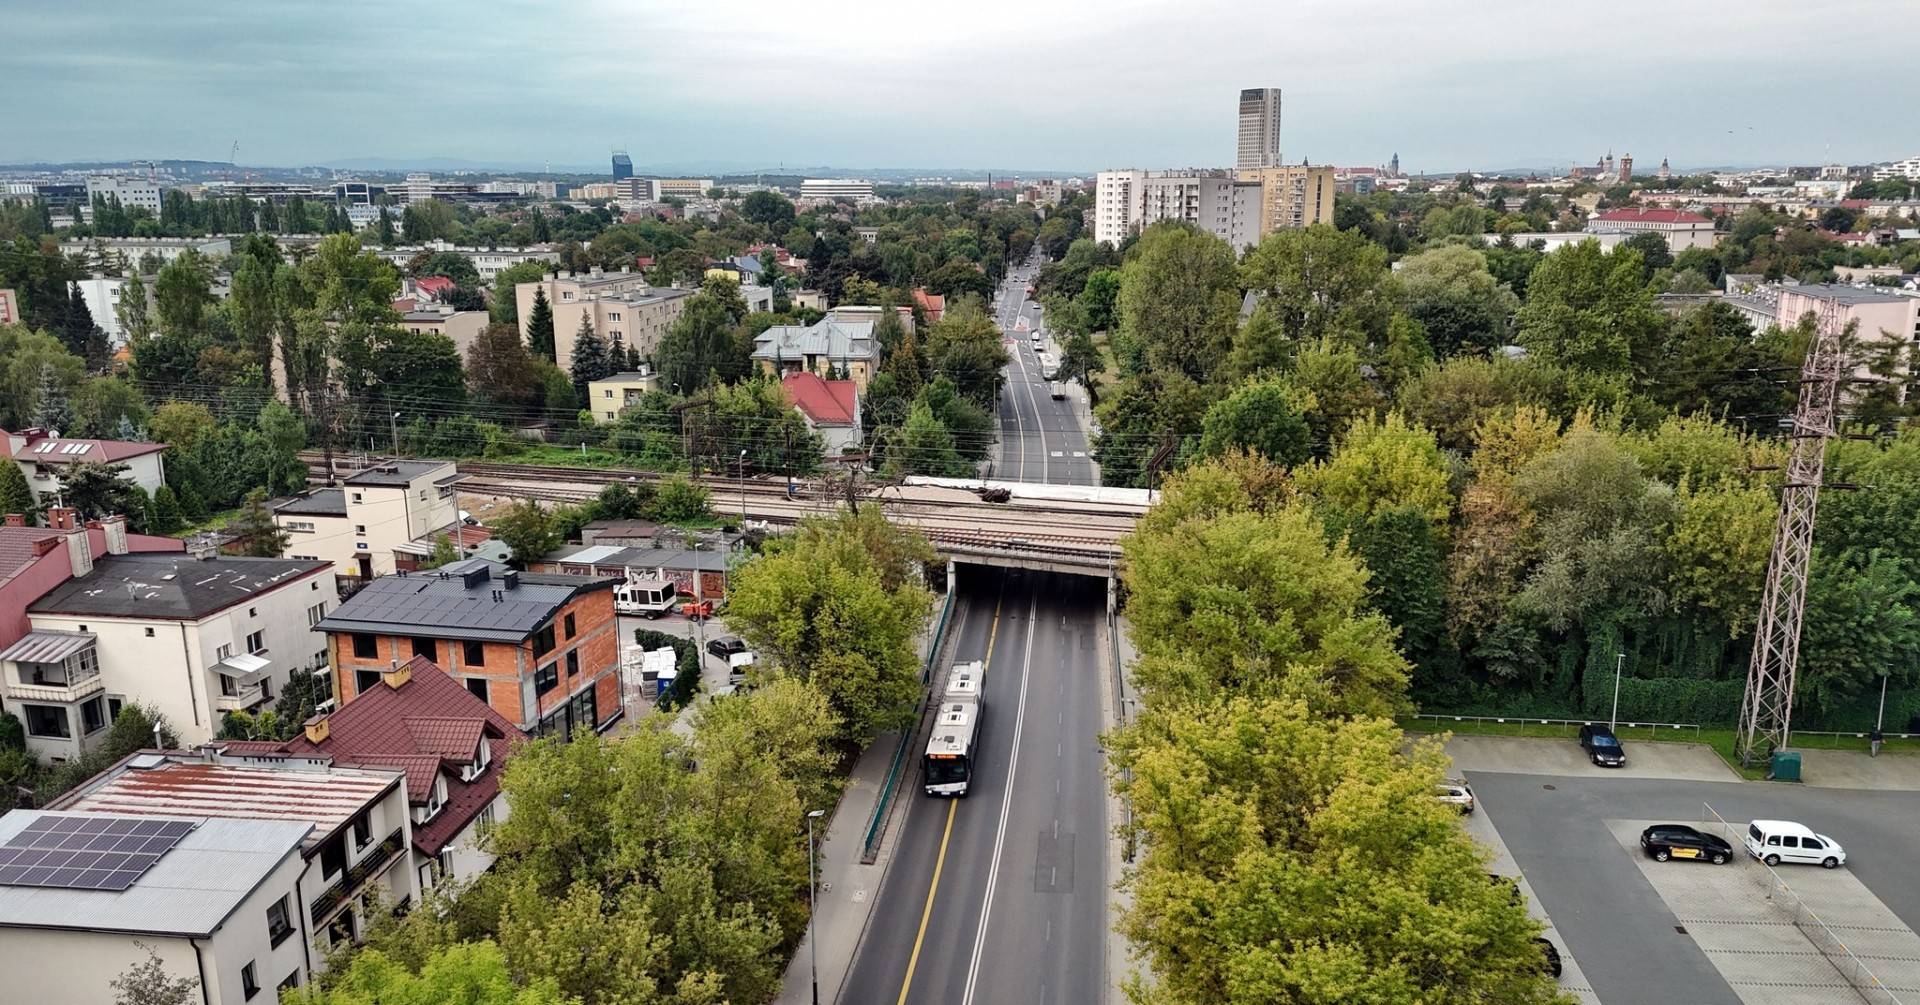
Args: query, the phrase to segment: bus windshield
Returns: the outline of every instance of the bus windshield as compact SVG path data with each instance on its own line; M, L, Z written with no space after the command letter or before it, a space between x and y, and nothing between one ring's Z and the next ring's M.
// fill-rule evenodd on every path
M967 759L960 757L927 757L925 764L925 783L934 785L966 782L968 778L968 768Z

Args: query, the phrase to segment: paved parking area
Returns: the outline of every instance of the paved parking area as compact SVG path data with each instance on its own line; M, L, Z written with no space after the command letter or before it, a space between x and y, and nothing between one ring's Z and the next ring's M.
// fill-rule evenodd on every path
M1471 735L1453 737L1446 746L1458 771L1492 771L1550 775L1675 779L1733 782L1741 779L1709 746L1684 743L1637 743L1627 740L1628 763L1623 767L1602 769L1593 765L1584 750L1573 740Z
M1780 927L1781 913L1764 900L1741 899L1738 889L1765 890L1740 872L1752 863L1723 867L1673 863L1654 872L1637 848L1638 832L1648 821L1701 823L1708 803L1729 821L1772 818L1798 820L1834 837L1848 849L1849 864L1832 874L1814 867L1786 867L1781 873L1816 910L1851 924L1856 953L1875 952L1869 963L1908 1000L1920 1000L1920 962L1920 882L1913 881L1920 794L1682 778L1641 778L1593 767L1577 757L1560 775L1472 768L1477 751L1469 750L1464 769L1490 821L1599 1001L1768 1005L1851 1000L1837 973L1827 985L1807 977L1811 947L1801 938L1797 955ZM1515 763L1562 764L1566 758L1553 747L1579 749L1569 741L1527 740L1535 756ZM1501 757L1516 757L1521 751L1501 745ZM1632 745L1629 756L1641 755L1652 745Z

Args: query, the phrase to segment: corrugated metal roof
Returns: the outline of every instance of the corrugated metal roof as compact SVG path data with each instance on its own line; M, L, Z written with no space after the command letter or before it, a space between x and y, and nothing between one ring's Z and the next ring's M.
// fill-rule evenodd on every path
M309 822L315 827L310 840L318 843L378 798L395 782L395 772L349 768L299 767L264 764L231 764L165 759L157 766L135 767L130 763L105 773L100 780L57 802L59 809L113 814L291 820Z
M57 663L95 644L96 636L92 633L45 629L38 629L30 632L4 651L0 651L0 661L12 661L28 663Z
M217 929L269 874L297 852L313 826L308 823L282 820L175 818L199 824L125 891L116 891L0 886L0 926L113 931L205 937ZM21 809L0 817L0 844L21 832L31 821L46 816L73 816L68 812Z

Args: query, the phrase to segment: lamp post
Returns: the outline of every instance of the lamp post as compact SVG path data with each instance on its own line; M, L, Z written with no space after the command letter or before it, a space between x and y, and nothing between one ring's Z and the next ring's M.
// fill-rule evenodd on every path
M1617 654L1616 677L1613 699L1612 714L1610 722L1610 729L1616 729L1619 697L1625 657L1624 653Z
M739 470L741 502L741 530L743 534L746 530L745 526L747 519L745 477L745 468L748 450L742 449L739 453Z
M815 821L824 815L824 810L815 809L808 812L807 817L809 852L809 910L808 933L812 995L812 1005L819 1005L817 962L817 940L815 924L817 905L815 870L816 853L815 849L814 826Z
M401 412L396 411L391 414L390 421L394 457L397 459L400 451L400 445L397 426L397 420L401 416Z

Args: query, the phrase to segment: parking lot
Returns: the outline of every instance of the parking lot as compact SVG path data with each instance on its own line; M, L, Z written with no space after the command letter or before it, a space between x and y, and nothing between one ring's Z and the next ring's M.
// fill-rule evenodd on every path
M1770 900L1767 869L1740 852L1729 865L1651 861L1638 848L1639 831L1652 822L1688 823L1709 830L1708 804L1732 824L1734 847L1747 819L1774 818L1800 821L1838 840L1848 851L1848 864L1831 872L1812 866L1782 866L1777 873L1834 934L1905 1000L1920 1001L1920 882L1913 881L1920 823L1920 793L1741 782L1709 751L1680 745L1630 744L1630 769L1608 770L1588 765L1572 741L1472 737L1456 739L1458 766L1477 792L1480 810L1468 829L1495 849L1495 870L1506 860L1526 876L1525 888L1552 924L1550 935L1573 962L1562 982L1586 1001L1787 1005L1857 1001L1839 972L1795 924L1783 895Z

